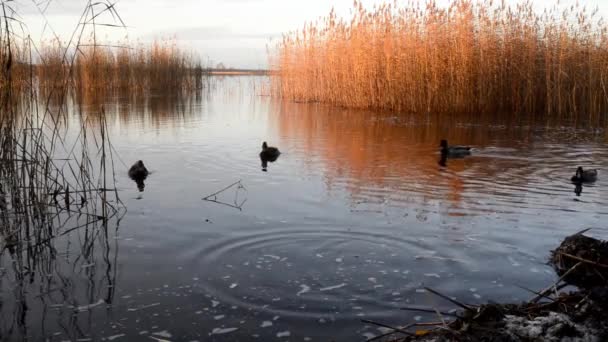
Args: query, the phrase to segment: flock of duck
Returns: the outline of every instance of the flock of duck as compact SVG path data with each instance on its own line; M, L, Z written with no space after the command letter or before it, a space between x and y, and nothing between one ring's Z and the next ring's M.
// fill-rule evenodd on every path
M139 190L143 191L145 186L144 181L150 173L145 166L142 160L138 160L135 164L132 165L128 172L129 177L136 182ZM278 148L269 146L265 140L262 145L262 151L258 154L261 160L262 166L262 171L267 171L267 166L268 162L273 162L277 160L281 153Z
M460 158L471 154L471 147L469 146L448 145L447 139L446 141L445 139L440 141L440 148L441 156L440 165L445 166L446 158ZM576 171L574 175L571 177L571 181L578 187L584 183L591 183L597 180L598 173L597 169L589 169L585 170L583 167L579 166Z
M441 153L440 165L445 166L447 158L461 158L471 154L471 146L448 145L448 141L444 139L440 141L440 155ZM144 186L144 181L150 173L140 159L129 169L128 176L136 182L139 190L143 192ZM584 183L590 183L597 181L598 172L595 168L586 170L579 166L571 180L578 188ZM262 145L262 150L259 155L262 165L262 170L267 172L267 166L268 162L273 162L277 160L281 153L277 147L268 146L265 140Z

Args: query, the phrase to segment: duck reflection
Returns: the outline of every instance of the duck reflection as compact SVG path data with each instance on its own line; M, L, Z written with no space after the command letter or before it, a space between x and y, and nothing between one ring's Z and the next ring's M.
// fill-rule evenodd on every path
M447 167L447 154L441 153L440 156L440 160L439 158L438 164L442 167Z
M582 193L583 187L581 182L577 182L576 184L575 182L575 186L574 193L577 194L575 195L580 197Z
M269 162L275 162L278 158L280 155L280 151L275 147L269 147L266 142L263 142L262 146L262 150L259 155L261 161L262 171L267 172L268 161Z
M138 190L143 193L145 186L144 180L148 177L149 173L149 172L145 166L144 167L143 161L139 160L129 169L128 173L130 178L136 182Z

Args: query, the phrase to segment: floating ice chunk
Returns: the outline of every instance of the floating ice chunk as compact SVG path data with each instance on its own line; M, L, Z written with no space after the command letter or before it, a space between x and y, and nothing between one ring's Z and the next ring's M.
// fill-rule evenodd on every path
M210 334L211 335L219 335L224 334L231 333L238 330L238 328L237 328L231 327L233 328L214 328Z
M115 335L111 336L105 338L110 341L111 341L118 338L126 336L125 334L116 334L118 335Z
M514 257L509 256L507 257L510 262L511 262L512 266L517 267L522 265L513 258Z
M278 339L279 338L290 337L291 335L290 331L286 331L282 332L278 332L276 335Z
M218 316L214 316L214 320L220 320L224 318L226 316L224 315L216 315Z
M265 328L268 327L273 326L273 323L270 321L263 321L261 325L260 326L261 328Z
M166 338L171 338L172 336L173 335L166 330L162 330L164 331L155 332L151 333L154 335Z
M220 303L219 301L214 300L210 301L212 302L212 306L213 308L217 307Z
M342 283L337 285L321 288L320 291L325 292L323 291L328 291L341 288L347 286L347 284L346 283Z
M302 284L301 286L300 284L301 290L295 295L300 296L302 294L309 292L311 289L308 285Z
M148 308L160 305L160 303L152 303L154 304L145 305L138 308L129 308L126 310L130 312L137 311Z
M75 308L78 311L85 311L93 308L100 305L105 304L105 301L102 299L101 298L98 302L85 305L79 306Z
M231 284L229 288L232 289L236 288L238 285L237 283L232 283L234 284Z

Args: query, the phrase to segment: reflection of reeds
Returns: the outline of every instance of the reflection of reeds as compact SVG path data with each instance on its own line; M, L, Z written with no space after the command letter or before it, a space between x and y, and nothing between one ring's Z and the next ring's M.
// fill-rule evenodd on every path
M351 20L343 20L333 12L321 21L305 26L303 30L285 36L279 44L271 62L277 71L272 90L274 95L305 102L325 102L349 107L378 108L418 113L491 112L562 115L576 115L594 118L608 109L607 81L608 77L608 27L580 5L561 10L556 6L540 14L534 11L530 1L511 7L504 2L459 0L444 9L431 0L424 4L410 1L403 8L395 4L385 4L368 11L358 0Z
M67 269L62 266L64 262L80 267L78 271L72 271L88 278L86 287L94 287L96 282L104 285L103 302L112 301L114 277L110 260L108 236L109 223L115 221L124 210L114 186L112 146L107 134L105 113L102 107L81 118L80 126L72 127L69 133L66 128L65 102L70 88L65 75L74 75L74 61L63 51L49 50L47 82L54 89L43 97L38 96L38 83L32 56L33 44L29 41L23 41L14 31L21 24L14 20L15 15L4 1L0 6L0 101L0 259L3 265L0 275L0 283L9 282L12 289L10 305L0 307L2 318L14 316L14 320L0 320L0 335L2 339L19 340L31 338L27 329L30 325L34 304L43 306L42 315L46 315L46 305L56 302L71 303L70 324L79 324L73 317L74 313L92 303L90 297L100 296L91 292L84 297L85 305L80 304L83 294L78 292ZM103 251L99 266L95 265L95 247L101 240ZM81 249L78 253L68 240L78 234ZM74 339L82 337L75 328L69 336ZM104 267L103 275L95 275L94 269ZM78 38L69 44L78 51ZM58 258L62 246L69 252Z

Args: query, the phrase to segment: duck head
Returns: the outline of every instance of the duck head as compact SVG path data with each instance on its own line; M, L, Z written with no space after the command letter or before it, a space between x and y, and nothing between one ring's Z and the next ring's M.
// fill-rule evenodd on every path
M443 139L442 139L440 143L440 147L444 149L447 149L448 145L447 140Z
M577 177L582 177L584 173L584 171L582 167L580 165L577 169L576 174Z
M139 167L144 167L143 161L142 160L138 160L137 165Z
M265 140L262 145L262 150L266 150L268 147L267 143Z

